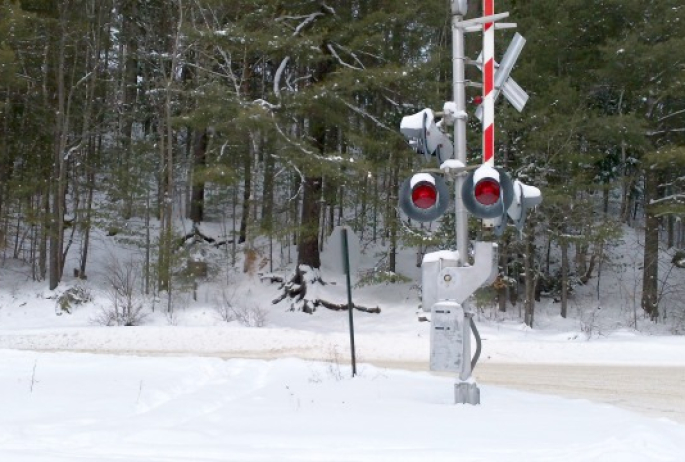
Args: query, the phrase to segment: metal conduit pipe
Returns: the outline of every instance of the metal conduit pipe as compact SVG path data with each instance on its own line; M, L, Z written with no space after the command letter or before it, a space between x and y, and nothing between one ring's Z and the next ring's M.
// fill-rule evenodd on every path
M476 350L474 355L471 361L471 369L472 371L475 367L481 354L482 347L482 343L481 338L476 326L475 322L472 316L470 318L469 316L471 329L474 335L476 342Z

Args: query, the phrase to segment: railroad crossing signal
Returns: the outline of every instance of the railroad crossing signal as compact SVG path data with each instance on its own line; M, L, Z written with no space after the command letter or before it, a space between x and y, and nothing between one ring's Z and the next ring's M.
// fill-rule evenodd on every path
M503 232L509 218L521 230L529 209L540 203L542 199L539 189L511 179L506 171L494 167L494 103L500 92L521 112L529 96L509 75L526 41L517 33L498 66L494 61L494 31L516 25L497 22L508 17L508 13L494 14L494 0L483 0L483 17L464 20L468 7L468 0L451 0L453 63L453 86L454 100L445 103L442 121L436 122L436 114L430 108L403 118L400 129L411 145L430 161L436 155L440 165L440 172L455 180L455 212L456 250L426 253L422 265L422 289L423 311L431 311L431 370L450 370L459 372L455 387L455 403L480 404L480 390L470 375L480 353L480 338L473 319L475 312L468 300L475 290L494 278L497 271L497 244L474 241L472 262L468 238L468 213L485 220L491 220L498 235ZM466 164L466 133L468 117L465 104L464 49L464 33L483 31L483 53L476 64L483 70L483 102L476 112L483 125L483 165L472 171ZM444 180L431 172L418 173L404 181L400 190L399 205L409 218L422 222L436 220L446 211L449 200L449 192ZM475 356L471 359L471 330L476 338L477 348ZM454 135L451 140L446 131L447 125L454 125Z

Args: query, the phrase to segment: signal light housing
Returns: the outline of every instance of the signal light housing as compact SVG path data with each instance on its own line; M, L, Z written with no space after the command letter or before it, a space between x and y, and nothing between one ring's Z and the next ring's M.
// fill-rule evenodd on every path
M403 117L400 126L400 131L416 150L424 155L427 161L431 161L432 156L436 156L439 164L453 157L454 149L452 141L447 134L442 131L440 123L436 123L433 111L429 109L425 109L415 114Z
M514 198L511 205L507 211L509 216L518 230L522 230L526 220L528 211L542 202L542 195L539 189L533 186L527 185L515 179L514 184Z
M509 175L502 169L492 167L488 165L482 165L467 176L462 189L462 196L464 204L469 212L478 218L495 220L494 233L500 236L505 230L507 223L507 218L511 218L517 229L521 231L524 225L528 211L542 202L542 194L537 187L527 185L517 180L512 181Z
M443 178L438 176L427 173L418 173L409 178L404 181L400 189L399 196L399 204L401 209L409 218L419 222L425 222L434 221L445 213L449 204L449 190Z

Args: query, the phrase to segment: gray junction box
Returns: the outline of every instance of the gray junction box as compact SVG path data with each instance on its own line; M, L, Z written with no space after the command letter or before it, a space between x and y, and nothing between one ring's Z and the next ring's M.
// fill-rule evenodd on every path
M451 301L442 301L432 305L430 340L431 349L430 354L430 371L441 371L460 372L462 368L464 332L465 315L461 305Z
M438 285L440 273L444 268L451 267L457 267L460 254L456 251L450 251L446 250L442 251L428 253L424 256L421 267L422 275L422 293L421 297L422 301L422 310L426 312L431 312L431 307L438 302Z

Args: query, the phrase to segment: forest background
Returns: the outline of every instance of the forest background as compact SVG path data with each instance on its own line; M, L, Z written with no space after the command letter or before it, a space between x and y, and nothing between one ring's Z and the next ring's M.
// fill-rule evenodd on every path
M299 309L311 310L306 293L308 268L319 269L323 242L335 225L351 225L366 249L378 249L378 260L366 277L367 284L407 282L397 267L398 251L412 247L419 261L425 252L454 243L453 215L427 227L410 222L397 211L398 187L405 177L421 168L422 157L411 150L399 132L400 118L428 107L439 108L451 98L451 33L448 1L360 0L356 1L138 0L2 0L0 7L0 239L4 261L24 261L30 278L56 290L66 271L87 278L91 235L98 230L138 247L142 257L136 264L145 294L166 294L172 311L172 294L216 270L207 254L219 249L223 263L249 272L293 268L292 279L284 281L284 296L298 300ZM544 295L558 299L561 317L569 316L568 301L575 287L589 285L609 262L607 248L629 231L641 247L640 315L654 322L668 320L685 323L685 289L680 282L685 261L685 230L682 223L685 180L685 24L681 0L541 0L533 1L497 0L497 11L508 11L528 41L515 70L515 79L532 97L521 115L503 101L497 107L497 164L543 192L544 202L529 218L521 236L514 229L497 239L473 221L470 237L497 240L500 246L500 277L477 295L504 310L521 301L526 324L534 326L535 301ZM479 162L480 125L472 116L468 130L469 162ZM467 55L476 60L482 44L479 34L467 36ZM500 31L496 39L499 56L513 33ZM67 255L78 254L78 266L65 269ZM481 81L476 66L467 69L467 79ZM471 102L481 93L475 86L466 93ZM132 268L111 274L126 277ZM480 7L472 1L470 16Z

